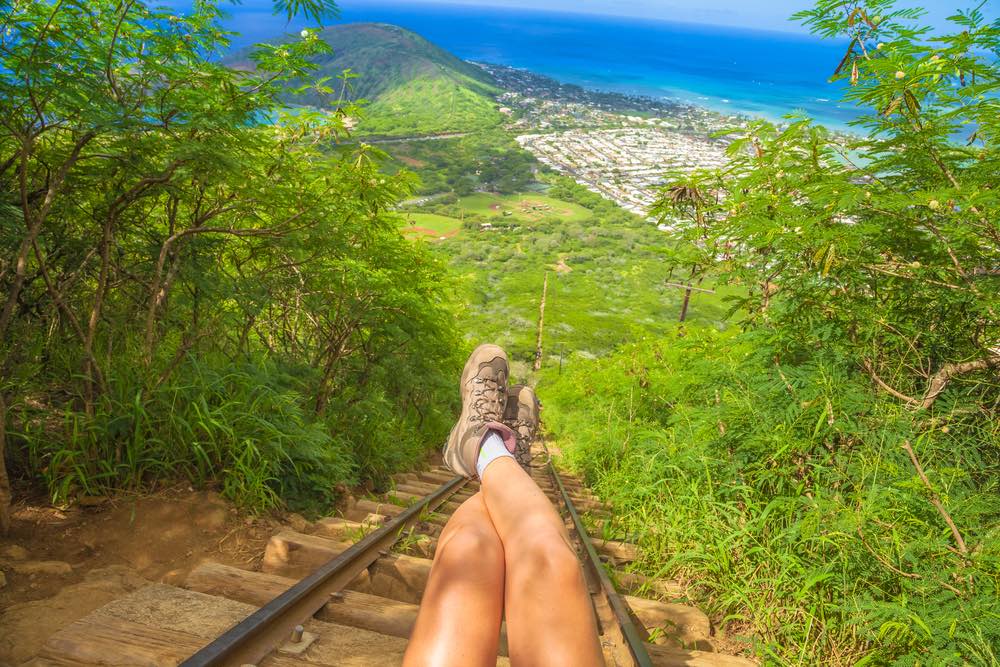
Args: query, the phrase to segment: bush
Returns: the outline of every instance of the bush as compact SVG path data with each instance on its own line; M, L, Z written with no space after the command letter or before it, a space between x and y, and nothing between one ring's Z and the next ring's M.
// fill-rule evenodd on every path
M226 495L255 511L283 503L318 506L334 498L336 484L378 482L444 436L440 414L448 414L452 391L442 392L461 364L444 269L424 248L401 237L393 207L413 193L413 175L382 171L386 155L366 145L340 144L355 106L334 99L334 110L286 109L289 87L307 80L328 48L312 31L277 45L256 45L248 55L253 71L231 69L211 57L229 46L217 2L198 2L180 17L167 9L101 0L84 4L49 1L5 4L0 79L0 294L0 531L7 529L6 445L17 478L45 482L57 500L154 484L167 477L220 485ZM326 0L304 0L289 8L317 16L334 5Z
M1000 635L1000 465L997 454L1000 426L968 416L930 430L897 403L877 393L843 359L821 354L799 364L776 363L760 350L767 339L756 335L689 331L686 335L627 347L605 359L575 362L558 376L548 372L539 387L547 430L596 491L615 506L616 523L606 536L636 540L642 548L639 568L648 575L678 577L690 583L699 602L724 621L729 633L757 637L756 652L769 661L815 664L996 664ZM934 491L925 487L901 443L910 440ZM933 497L938 497L969 549L964 556Z

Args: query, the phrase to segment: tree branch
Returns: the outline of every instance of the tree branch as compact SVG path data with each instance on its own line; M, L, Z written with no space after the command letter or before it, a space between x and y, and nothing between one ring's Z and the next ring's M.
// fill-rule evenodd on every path
M951 517L942 504L929 481L909 441L904 439L902 447L908 454L914 467L923 483L930 493L930 500L949 527L952 533L959 550L963 556L967 556L968 550L960 532Z
M867 358L862 359L862 365L871 378L876 382L876 384L888 393L910 405L918 406L922 403L914 398L906 395L896 390L882 380L876 372L873 366Z
M945 364L932 376L926 392L919 403L920 409L929 409L940 395L946 388L952 378L959 375L1000 366L1000 353L995 353L991 356L980 359L957 363L950 362Z

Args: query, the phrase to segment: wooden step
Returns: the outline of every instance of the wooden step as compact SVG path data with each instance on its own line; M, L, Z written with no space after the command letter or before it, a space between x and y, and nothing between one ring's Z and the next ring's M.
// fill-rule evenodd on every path
M359 521L371 514L377 514L390 517L395 517L404 512L407 508L391 503L375 501L363 498L356 501L345 510L345 517L351 520ZM439 507L437 511L430 515L427 521L441 526L446 525L448 518L447 513L443 513L443 508Z
M636 560L638 556L638 547L631 543L613 540L603 540L592 538L592 543L599 554L609 557L618 563L627 563Z
M636 594L641 591L647 589L666 598L673 600L687 596L687 587L679 582L668 580L650 578L638 573L612 570L611 575L617 586L620 590ZM648 597L650 596L638 594L639 597Z
M315 524L315 535L326 538L341 541L356 542L380 526L381 521L376 519L362 522L353 521L339 517L329 517L318 520ZM443 528L437 524L421 521L413 525L406 533L410 538L421 537L436 538ZM373 518L378 515L368 515Z
M315 616L320 620L360 628L395 637L409 638L420 606L414 603L405 602L348 589L333 597ZM241 569L216 563L203 563L190 573L185 583L186 588L259 606L263 605L296 583L295 579ZM507 655L505 633L501 637L500 655Z
M378 528L381 523L368 520L359 522L340 517L327 517L317 520L314 525L317 535L328 538L343 541L357 541L366 534Z
M623 599L636 617L650 634L655 630L661 630L666 642L677 641L686 646L694 646L709 638L711 634L711 622L703 612L695 607L687 605L661 602L632 596L624 595Z
M449 470L442 468L433 468L429 470L416 473L418 478L438 483L438 484L450 481L456 476L454 473Z
M360 582L354 589L399 601L419 604L430 573L432 560L403 554L391 554L377 560L368 570L367 587Z
M653 664L657 667L754 667L758 664L752 660L743 657L695 650L684 650L671 647L651 644L645 644Z
M396 492L401 491L417 494L424 496L435 492L441 487L438 485L419 482L405 482L403 483L397 483L395 487Z
M138 623L103 614L98 610L56 632L43 645L32 665L45 666L63 665L72 666L99 665L113 667L124 667L177 665L211 641L212 637L201 636Z
M353 542L335 540L288 530L281 530L270 538L266 546L261 568L263 572L302 578L351 546Z
M335 596L316 615L321 620L361 628L396 637L408 638L419 609L418 605L351 590L345 590ZM216 563L202 563L190 573L185 582L186 588L204 593L224 597L253 605L262 606L298 582L296 579L259 572L253 572Z
M159 584L152 584L107 604L52 635L43 646L39 654L40 659L63 665L104 665L125 666L177 664L254 611L255 607L235 601Z
M423 499L426 494L409 492L396 489L398 490L391 490L385 494L385 498L389 501L398 500L404 505L408 505Z
M450 514L455 512L460 507L462 503L458 501L453 500L449 500L440 506L439 511Z
M361 498L356 500L348 509L344 516L355 521L365 518L368 514L376 514L390 517L394 517L404 512L406 508L400 506L395 504L383 501L375 501L365 498Z
M343 552L351 544L319 537L283 530L273 536L267 545L262 570L267 573L289 577L300 578L313 571L319 566ZM390 554L377 560L368 569L367 579L362 577L354 588L361 591L406 602L418 603L430 572L431 560L402 554Z
M183 584L185 588L202 593L226 598L260 607L296 583L297 579L263 572L251 571L210 561L206 561L200 564L187 575Z

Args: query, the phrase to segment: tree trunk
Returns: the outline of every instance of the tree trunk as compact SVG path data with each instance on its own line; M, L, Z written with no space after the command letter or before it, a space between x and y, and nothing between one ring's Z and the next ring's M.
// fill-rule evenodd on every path
M10 527L10 507L12 498L9 479L5 461L7 409L5 399L2 392L0 392L0 534L7 535Z
M93 349L109 278L110 270L110 252L114 219L113 214L109 214L103 225L101 244L100 248L101 266L83 347L84 356L85 412L89 418L94 415L94 404L97 392L97 371L93 362L94 354Z

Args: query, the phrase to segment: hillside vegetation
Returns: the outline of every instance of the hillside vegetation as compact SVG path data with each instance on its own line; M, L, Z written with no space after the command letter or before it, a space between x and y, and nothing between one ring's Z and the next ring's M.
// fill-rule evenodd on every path
M441 264L401 235L392 206L412 192L412 177L381 171L383 155L365 146L337 146L346 136L342 118L357 111L342 100L328 111L283 112L289 86L317 74L313 61L330 53L315 31L277 45L259 45L249 56L255 68L241 73L207 58L227 48L216 3L200 2L184 17L140 3L52 1L4 4L0 54L0 456L24 490L41 483L57 503L180 479L220 488L223 494L251 510L328 505L347 484L384 482L390 472L410 464L443 438L450 420L453 378L461 362ZM0 465L0 524L6 528L9 487ZM287 5L321 13L331 4L322 0Z
M490 76L479 67L463 61L411 31L393 25L372 23L357 23L328 27L315 33L329 48L309 59L314 66L308 78L300 81L306 87L289 102L325 109L337 108L345 99L367 102L360 115L357 131L366 135L413 135L473 131L498 126L502 120L493 97L499 92ZM244 68L253 66L246 51L227 60L233 65ZM311 84L326 79L320 86Z
M895 9L892 0L821 0L797 17L814 32L845 43L844 60L829 67L864 113L849 143L804 118L732 128L729 165L718 171L670 174L654 214L672 219L671 234L539 165L504 132L486 75L405 30L373 23L311 30L216 61L228 48L218 3L203 0L184 17L140 3L39 1L0 4L0 530L8 527L9 477L19 493L44 489L54 502L152 488L173 480L216 489L249 510L328 507L349 484L377 486L442 442L455 414L454 384L467 348L489 339L507 347L516 379L537 382L548 440L616 510L602 535L641 544L640 572L684 580L691 596L768 665L999 665L1000 661L1000 166L1000 25L975 10L954 15L952 31L919 28L920 11ZM397 160L354 137L345 119L362 118L361 135L472 132L466 136L385 144ZM321 20L334 8L332 0L293 0L275 6ZM542 371L533 375L539 302L547 280ZM680 282L700 284L682 325Z
M864 134L846 146L807 119L794 118L782 128L760 121L736 130L727 168L674 178L661 194L660 213L683 216L672 264L691 278L710 277L730 285L732 313L741 323L722 332L688 326L560 370L549 366L538 385L551 437L600 493L615 504L620 523L608 535L634 537L645 547L640 570L658 577L669 573L690 582L694 595L755 643L755 651L769 664L882 665L1000 665L1000 193L997 189L1000 73L1000 23L988 23L979 11L956 13L950 33L917 28L920 11L894 9L891 2L823 2L797 16L816 33L845 40L847 54L830 68L849 84L846 98L867 111L855 129Z
M457 300L464 304L458 316L459 325L470 344L487 339L505 346L518 379L527 379L535 356L539 300L548 274L544 345L549 365L607 355L622 344L674 332L684 293L667 285L672 273L666 262L674 251L668 237L640 217L625 210L567 178L547 174L545 195L529 192L512 195L480 193L464 197L438 200L419 208L464 225L461 234L432 243L435 254L445 259L458 279ZM688 322L711 327L723 327L726 313L720 298L695 298L688 315Z

